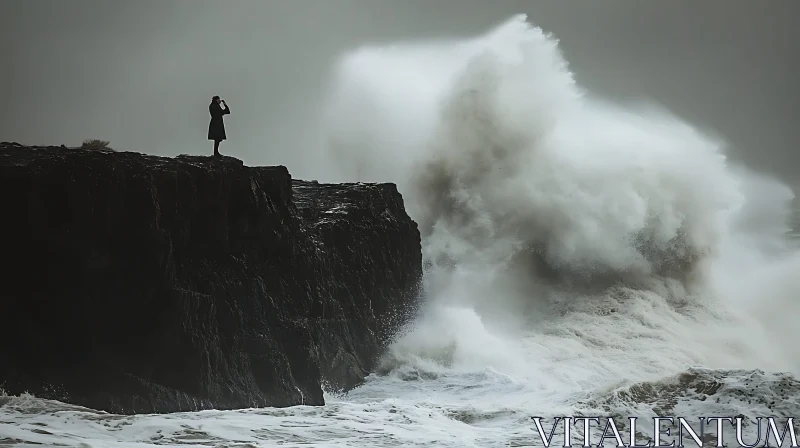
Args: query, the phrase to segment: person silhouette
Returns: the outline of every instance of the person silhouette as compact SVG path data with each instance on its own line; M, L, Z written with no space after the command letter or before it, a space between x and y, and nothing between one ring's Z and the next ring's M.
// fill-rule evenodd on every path
M223 116L230 113L230 109L224 100L221 100L219 96L214 96L210 105L209 106L209 112L211 116L208 131L208 139L214 141L214 156L218 157L222 156L219 152L219 145L221 141L226 140L226 133L223 120Z

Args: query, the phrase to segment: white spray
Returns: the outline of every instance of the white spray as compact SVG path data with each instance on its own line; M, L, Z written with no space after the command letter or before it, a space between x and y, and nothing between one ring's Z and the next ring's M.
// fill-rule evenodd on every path
M331 156L348 179L396 182L423 234L429 306L411 331L398 340L387 357L386 369L495 369L511 375L551 380L568 387L586 388L596 381L657 379L690 366L798 369L799 349L779 343L790 329L788 309L796 314L797 257L786 248L781 225L792 192L778 183L730 166L723 153L725 143L654 107L623 108L591 98L577 86L553 39L518 15L482 37L468 41L363 48L345 56L339 65L328 114ZM553 375L555 367L572 373Z

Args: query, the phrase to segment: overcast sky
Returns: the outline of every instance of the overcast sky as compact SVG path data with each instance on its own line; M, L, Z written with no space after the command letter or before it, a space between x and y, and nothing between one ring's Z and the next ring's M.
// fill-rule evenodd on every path
M233 113L226 123L230 140L220 149L252 165L285 164L296 177L317 176L304 160L314 142L308 125L317 112L331 65L343 51L365 44L434 37L470 37L483 33L516 13L527 13L533 22L556 35L580 83L596 93L621 100L645 98L659 102L687 120L716 131L732 143L735 154L753 166L794 179L800 157L800 90L797 58L800 53L800 0L747 1L743 0L685 1L403 0L0 0L0 87L6 102L0 113L0 140L24 143L78 145L85 137L108 139L116 149L167 155L212 153L206 137L209 98L216 93L229 101Z

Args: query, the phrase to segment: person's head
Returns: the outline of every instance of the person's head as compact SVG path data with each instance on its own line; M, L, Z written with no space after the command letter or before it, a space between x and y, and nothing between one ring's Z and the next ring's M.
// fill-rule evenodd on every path
M219 96L215 96L212 98L212 102L216 103L220 103L221 100Z

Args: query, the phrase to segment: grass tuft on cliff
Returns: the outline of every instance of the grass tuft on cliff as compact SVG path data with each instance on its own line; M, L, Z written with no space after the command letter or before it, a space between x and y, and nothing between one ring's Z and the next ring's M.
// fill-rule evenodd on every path
M96 139L85 139L79 149L90 150L96 150L115 151L109 146L110 142L107 141Z

